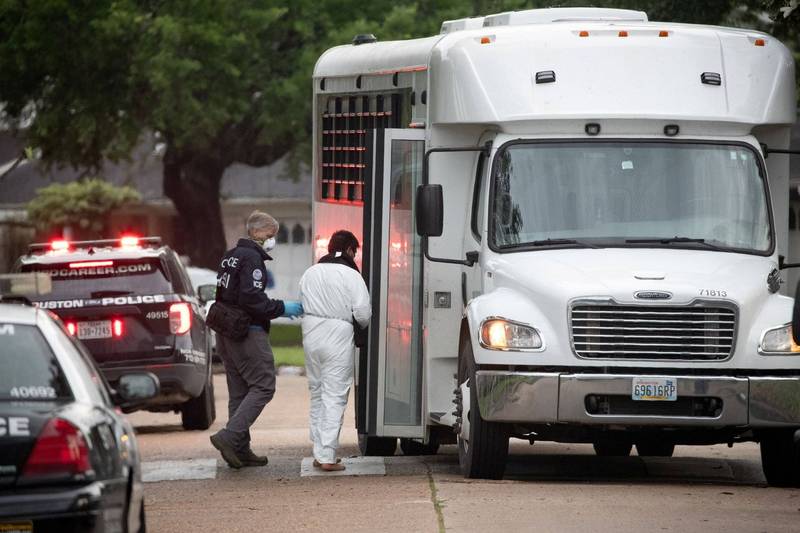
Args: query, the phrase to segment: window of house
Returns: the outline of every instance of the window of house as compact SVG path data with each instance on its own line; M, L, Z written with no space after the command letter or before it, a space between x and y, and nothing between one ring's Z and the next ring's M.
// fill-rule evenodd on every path
M299 224L295 224L292 230L292 244L304 244L305 240L305 231L303 227Z
M288 243L288 231L285 226L281 225L279 228L278 232L275 237L278 244L284 244Z

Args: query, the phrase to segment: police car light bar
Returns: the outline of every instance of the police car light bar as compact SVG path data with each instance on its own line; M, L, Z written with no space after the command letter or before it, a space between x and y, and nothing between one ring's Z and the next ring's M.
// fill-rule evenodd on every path
M49 294L52 290L52 282L49 274L38 272L40 273L10 274L0 275L0 301L19 300L25 300L29 296L38 296Z
M47 243L33 243L28 246L29 253L37 251L65 251L70 249L94 247L133 247L147 245L156 246L161 244L161 238L156 236L142 237L124 236L118 239L108 239L77 241L72 241L58 240Z

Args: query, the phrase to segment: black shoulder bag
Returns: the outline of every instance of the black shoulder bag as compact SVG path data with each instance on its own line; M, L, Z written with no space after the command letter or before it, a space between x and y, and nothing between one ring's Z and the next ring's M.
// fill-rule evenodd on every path
M206 324L214 331L218 334L234 340L240 340L246 337L251 323L251 318L245 311L235 306L221 302L218 300L211 305L206 318Z

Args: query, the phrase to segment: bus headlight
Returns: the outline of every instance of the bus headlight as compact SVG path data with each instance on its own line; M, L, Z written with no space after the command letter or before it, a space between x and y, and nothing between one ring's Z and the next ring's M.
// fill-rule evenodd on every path
M480 342L483 347L498 350L539 350L543 349L543 341L539 332L533 327L499 318L489 318L484 321L481 326Z
M791 324L785 325L770 329L763 334L759 348L759 351L764 354L782 355L789 355L800 354L800 347L793 340Z

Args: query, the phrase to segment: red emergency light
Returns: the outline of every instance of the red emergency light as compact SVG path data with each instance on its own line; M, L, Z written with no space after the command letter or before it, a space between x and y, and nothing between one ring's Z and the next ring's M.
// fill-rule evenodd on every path
M69 241L63 240L55 240L50 242L50 247L52 251L65 251L69 249L70 245Z
M124 331L123 326L123 321L120 319L114 319L112 322L112 332L114 337L121 337Z
M130 235L125 235L120 238L120 247L138 247L140 243L139 237Z
M75 336L77 332L77 327L75 323L73 322L67 322L65 325L70 336Z
M102 261L90 261L69 263L69 268L75 269L86 268L98 267L109 266L113 266L114 262L111 260L104 260Z

